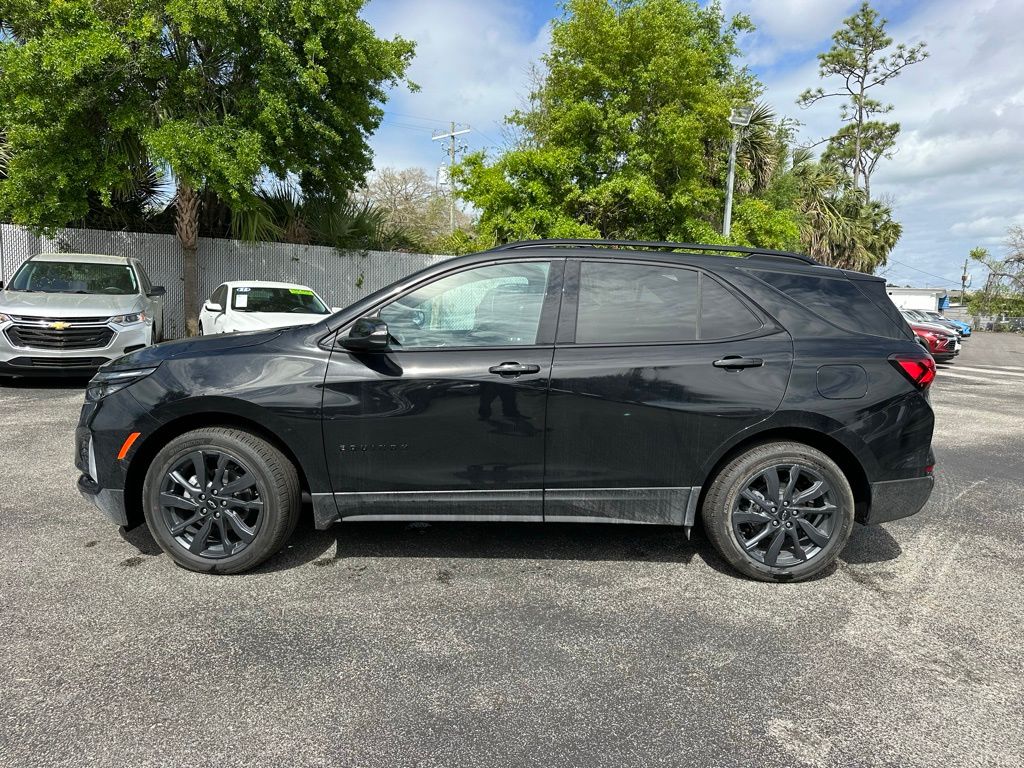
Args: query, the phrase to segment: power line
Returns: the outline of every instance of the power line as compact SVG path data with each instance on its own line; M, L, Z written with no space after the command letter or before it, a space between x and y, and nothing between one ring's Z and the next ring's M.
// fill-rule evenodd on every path
M401 117L441 124L445 124L450 121L440 119L395 112L390 110L385 110L385 113L398 117Z
M475 131L483 138L495 146L498 146L498 142L493 139L489 136L478 129Z
M941 280L945 283L954 285L958 285L960 281L958 280L951 280L945 277L934 274L894 259L889 259L890 262L894 263L937 279Z
M386 119L382 121L382 125L420 132L424 132L428 130L429 126L418 125Z

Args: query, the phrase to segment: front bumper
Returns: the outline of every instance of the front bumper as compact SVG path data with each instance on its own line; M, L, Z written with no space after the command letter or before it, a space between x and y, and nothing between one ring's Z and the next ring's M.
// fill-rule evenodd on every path
M86 474L82 474L77 481L78 490L85 499L93 503L103 514L113 522L121 526L128 526L129 523L124 501L124 490L101 488L93 479Z
M81 347L55 348L36 346L29 344L15 344L8 331L17 324L7 322L0 326L0 374L15 376L89 376L101 366L130 352L146 347L152 343L152 326L149 322L129 325L107 324L98 328L111 330L112 334L105 345L96 347ZM13 335L15 339L20 338L17 333Z
M924 477L871 483L871 504L863 523L867 525L875 525L911 516L919 512L927 502L934 486L934 476L928 475Z

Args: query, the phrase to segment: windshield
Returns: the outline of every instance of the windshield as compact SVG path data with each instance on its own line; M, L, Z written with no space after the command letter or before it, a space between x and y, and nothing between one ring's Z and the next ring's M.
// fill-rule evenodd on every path
M34 292L125 295L138 293L136 277L130 266L115 264L43 261L28 261L18 270L8 286L8 290Z
M303 288L252 287L238 287L232 291L232 309L241 312L302 313L323 315L330 314L329 310L311 289Z

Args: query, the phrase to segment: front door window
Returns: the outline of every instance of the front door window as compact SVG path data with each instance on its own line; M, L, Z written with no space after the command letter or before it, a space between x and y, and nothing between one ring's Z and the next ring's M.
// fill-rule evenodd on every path
M443 277L404 296L381 310L380 317L385 321L397 347L401 349L529 346L536 345L551 267L549 262L522 262L484 266Z

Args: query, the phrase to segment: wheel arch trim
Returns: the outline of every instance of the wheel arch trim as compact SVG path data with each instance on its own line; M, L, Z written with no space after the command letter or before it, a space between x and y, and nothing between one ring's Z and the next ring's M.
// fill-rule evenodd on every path
M872 489L869 479L873 469L873 459L862 444L838 423L824 417L817 424L808 424L805 414L801 421L793 421L770 419L758 425L756 429L740 433L719 447L708 459L702 471L704 482L696 509L702 509L704 502L704 497L713 480L724 466L738 454L756 445L776 441L789 441L803 443L822 452L837 464L850 483L855 502L855 519L861 523L866 519L871 505ZM864 456L868 458L869 466L865 466Z
M125 509L130 528L143 522L142 487L148 467L160 449L177 436L196 429L218 427L232 427L253 433L278 448L295 467L299 477L301 489L305 492L312 491L305 468L297 456L301 454L280 435L285 430L275 429L278 420L268 410L250 407L244 410L235 406L236 401L229 398L205 398L201 400L189 400L155 416L160 423L159 427L148 434L144 434L135 442L125 477L124 494Z

